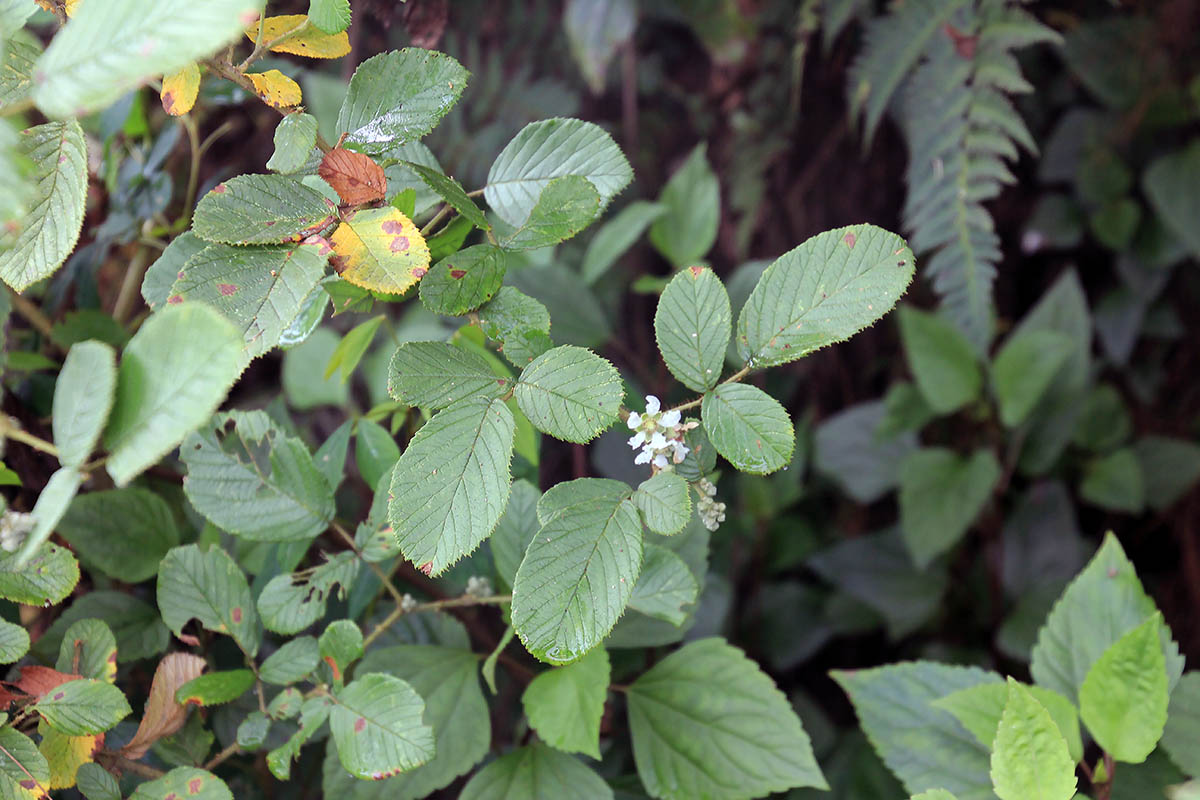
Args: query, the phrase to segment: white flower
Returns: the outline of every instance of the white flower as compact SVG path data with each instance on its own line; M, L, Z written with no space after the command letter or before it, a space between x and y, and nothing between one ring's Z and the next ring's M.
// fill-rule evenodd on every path
M681 417L679 410L671 410L662 414L659 420L659 425L663 427L672 428L679 424Z
M635 458L635 464L642 464L649 463L653 455L651 450L643 449Z
M637 430L642 424L642 416L635 412L630 412L630 413L627 419L627 425L632 430Z
M646 440L646 436L643 431L639 431L627 441L630 448L636 450L644 444Z
M670 443L674 451L673 461L677 464L681 463L686 457L690 449L680 440L671 440Z
M653 462L654 466L660 469L665 469L668 465L668 461L665 455L659 454L654 457Z
M659 399L656 396L650 395L646 397L646 411L648 415L655 415L659 413L661 406Z
M668 447L668 441L661 431L655 431L649 440L648 447L653 450L661 450Z

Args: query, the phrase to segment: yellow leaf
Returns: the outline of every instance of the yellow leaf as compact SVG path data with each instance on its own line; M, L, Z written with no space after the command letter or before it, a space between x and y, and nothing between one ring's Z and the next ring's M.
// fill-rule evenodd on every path
M48 762L50 769L49 789L61 789L73 787L76 782L76 773L81 766L92 761L94 756L103 747L104 735L68 736L45 724L40 724L39 731L43 738L38 748Z
M371 290L392 293L401 293L421 279L429 269L430 251L424 239L409 218L393 207L357 211L336 229L330 238L334 253L332 260L342 278L354 284Z
M66 0L62 5L68 18L73 16L78 6L82 0ZM49 0L36 0L37 5L47 11L54 12L54 3Z
M344 31L333 35L327 34L307 23L307 15L301 14L269 17L263 22L263 41L269 42L303 26L297 34L270 48L274 52L286 53L313 58L332 59L342 57L350 52L348 34ZM246 36L253 41L257 40L259 25L255 23L245 29Z
M169 115L179 116L188 112L192 109L197 99L201 76L198 65L193 62L177 72L163 77L160 95L163 108Z
M270 70L263 73L250 73L246 76L251 80L259 96L269 105L276 108L285 108L297 106L302 102L302 95L300 86L293 80L278 70Z

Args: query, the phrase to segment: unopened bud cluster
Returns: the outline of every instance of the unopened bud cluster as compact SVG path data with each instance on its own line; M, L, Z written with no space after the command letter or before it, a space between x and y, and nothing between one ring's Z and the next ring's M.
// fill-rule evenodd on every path
M713 483L705 478L701 478L698 484L700 495L697 505L697 509L703 523L708 530L716 531L721 523L726 520L726 503L715 501L716 487Z
M483 598L490 597L493 593L493 588L491 582L487 577L475 576L469 576L467 584L465 594L477 598Z
M684 432L698 426L696 421L681 423L681 413L677 410L662 412L659 399L652 395L646 397L646 413L630 412L626 425L636 433L628 440L628 445L635 450L642 449L635 459L636 464L650 463L655 471L668 470L675 464L682 463L689 451L683 440Z
M0 519L0 548L7 552L14 552L19 549L34 526L34 519L32 514L7 510Z

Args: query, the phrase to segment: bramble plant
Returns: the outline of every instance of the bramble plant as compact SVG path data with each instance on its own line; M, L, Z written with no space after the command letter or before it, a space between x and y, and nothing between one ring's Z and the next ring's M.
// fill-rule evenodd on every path
M622 202L635 174L619 143L600 125L563 114L506 129L480 182L454 179L424 143L475 80L455 57L416 45L371 55L337 81L279 56L338 60L353 52L350 0L311 0L306 14L278 14L252 0L0 0L0 277L10 289L0 310L26 321L7 332L5 387L25 411L0 416L9 462L55 466L46 480L0 464L0 484L45 483L28 513L7 507L0 523L0 662L16 665L0 689L0 799L82 795L89 800L261 797L421 798L457 790L462 798L716 798L858 796L858 751L827 747L830 724L805 696L785 696L772 676L798 665L832 637L879 623L898 639L926 625L947 586L947 557L977 526L989 547L1012 538L1003 579L991 582L1006 662L992 670L928 659L832 673L885 767L878 795L940 800L1110 800L1126 766L1162 759L1183 799L1196 791L1200 684L1113 533L1084 567L1082 539L1051 547L1028 517L1035 503L1073 519L1063 482L1032 483L1009 503L1013 482L1044 478L1074 455L1084 500L1123 512L1170 508L1200 474L1195 444L1109 425L1121 400L1090 365L1091 321L1079 280L1068 271L993 351L999 240L985 203L1000 194L1019 146L1037 148L1009 96L1029 87L1011 51L1063 39L1008 0L920 0L870 21L850 91L869 138L891 108L913 156L903 222L914 243L871 223L836 226L723 281L705 261L717 236L719 189L703 145L693 150L653 201ZM755 596L756 614L787 631L748 654L724 638L731 582L709 566L709 551L753 529L760 548L775 548L774 517L787 523L810 452L816 479L866 504L895 489L900 526L818 548L795 542L775 567L804 565L838 592L782 580ZM946 314L902 306L895 317L912 378L817 425L788 413L781 368L855 336L888 315L919 273L933 280ZM616 316L595 298L614 266L643 236L674 268L633 288L653 298L652 340L614 362L600 354ZM638 21L630 0L570 0L561 15L572 51L594 92ZM229 175L210 155L238 121L200 128L208 111L225 106L234 120L273 108L273 145L258 174ZM109 201L86 246L75 247L95 209L88 183L103 185ZM601 220L570 270L546 266L588 228ZM1151 198L1182 191L1164 166L1146 170ZM946 434L955 419L982 431L964 456ZM163 165L183 137L187 177L178 188ZM255 371L282 351L282 397ZM824 23L832 37L857 11L829 2ZM575 474L542 469L545 454L570 448ZM95 275L111 251L121 253L112 292ZM371 386L365 412L347 388L356 375ZM54 323L69 290L81 309ZM818 19L818 3L805 2L799 30ZM584 444L606 464L588 477ZM50 417L49 437L22 421ZM143 107L154 86L163 112Z

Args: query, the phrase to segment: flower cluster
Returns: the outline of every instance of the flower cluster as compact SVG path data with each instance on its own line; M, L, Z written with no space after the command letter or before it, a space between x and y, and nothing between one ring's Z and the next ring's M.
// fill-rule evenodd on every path
M698 484L700 495L697 505L698 512L706 528L711 531L716 531L720 523L725 521L726 503L715 501L716 487L713 483L705 478L701 478Z
M493 595L493 588L490 579L486 577L476 576L470 576L465 591L466 595L477 598L485 598Z
M0 548L7 552L14 552L19 549L34 526L34 519L32 514L6 510L0 518Z
M646 397L646 411L642 414L630 412L626 425L636 433L627 442L633 450L642 449L635 459L636 464L650 463L655 470L667 469L673 464L680 464L690 451L683 441L684 432L698 426L696 422L681 423L681 416L678 410L662 412L659 399L652 395Z

